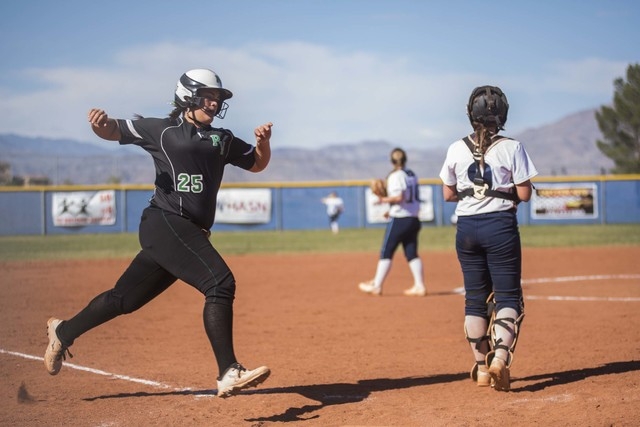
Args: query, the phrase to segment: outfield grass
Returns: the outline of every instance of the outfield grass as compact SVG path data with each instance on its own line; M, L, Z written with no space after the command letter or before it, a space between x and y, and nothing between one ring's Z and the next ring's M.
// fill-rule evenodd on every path
M271 253L322 252L378 252L380 247L384 230L380 227L375 229L344 229L337 235L332 235L328 230L290 231L214 232L211 238L214 245L223 255L236 254ZM0 260L80 259L133 257L139 249L137 234L125 233L121 234L96 234L0 237ZM640 245L640 225L600 225L524 226L520 228L524 247L560 247L626 245ZM420 235L420 251L454 250L455 227L424 227Z

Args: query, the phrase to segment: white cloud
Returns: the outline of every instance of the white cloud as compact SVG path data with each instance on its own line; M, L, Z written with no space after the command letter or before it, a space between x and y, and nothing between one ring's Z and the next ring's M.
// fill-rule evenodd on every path
M165 116L169 112L176 80L186 69L210 67L219 73L225 86L234 92L227 117L216 125L232 129L237 136L251 140L253 127L268 121L274 122L274 146L316 147L326 144L382 139L404 146L442 146L467 133L469 129L464 107L472 87L490 80L488 72L437 73L420 71L421 66L402 56L391 57L365 52L347 52L302 42L275 44L250 44L237 49L223 49L200 44L158 44L133 46L121 51L108 66L91 68L24 69L25 75L37 82L36 89L18 92L11 88L0 88L3 102L0 106L0 133L5 133L96 141L86 121L86 112L91 107L102 107L113 117L128 118L137 113L147 116ZM593 105L578 106L582 100L610 98L613 78L621 76L626 65L592 58L574 62L560 62L548 65L549 72L543 80L533 76L506 76L507 93L512 106L518 105L515 123L516 127L561 116ZM564 107L576 110L557 110L562 103L548 97L548 92L572 98Z
M607 61L597 58L586 58L576 61L561 61L553 63L549 65L549 72L543 80L543 84L552 90L560 92L580 94L582 95L587 94L601 96L612 96L614 87L613 82L615 78L626 77L626 69L629 64L623 62L613 61Z

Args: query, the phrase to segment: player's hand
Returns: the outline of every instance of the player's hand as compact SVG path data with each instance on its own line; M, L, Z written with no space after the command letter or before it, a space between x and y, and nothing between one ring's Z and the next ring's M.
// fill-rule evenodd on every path
M88 116L88 120L92 126L97 127L103 127L107 126L109 117L105 111L101 109L93 108L89 110Z
M110 119L106 112L101 109L93 108L89 110L88 116L88 120L91 124L93 132L98 136L103 139L112 141L116 141L120 140L122 136L115 119Z
M259 145L263 143L269 143L271 136L271 129L273 125L271 122L269 122L260 126L259 126L254 130L254 134L256 138L256 143Z

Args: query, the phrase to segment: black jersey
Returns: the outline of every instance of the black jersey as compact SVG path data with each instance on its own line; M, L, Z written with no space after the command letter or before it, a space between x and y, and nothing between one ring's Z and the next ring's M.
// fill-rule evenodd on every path
M199 128L181 118L176 120L155 118L141 118L134 120L117 120L122 137L119 144L137 144L153 156L156 171L155 188L151 203L165 210L185 217L207 230L211 228L215 217L217 195L222 179L225 165L229 163L249 171L255 162L254 146L234 136L229 130L210 127L206 129Z

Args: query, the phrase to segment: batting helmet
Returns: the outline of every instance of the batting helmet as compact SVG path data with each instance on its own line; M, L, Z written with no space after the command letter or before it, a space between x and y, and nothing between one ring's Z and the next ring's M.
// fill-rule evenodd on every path
M485 85L475 88L472 92L467 105L467 111L471 124L478 123L497 126L499 130L503 129L506 122L509 106L506 96L499 87Z
M227 106L224 100L231 98L233 96L232 92L227 89L223 88L220 77L213 71L206 69L193 69L183 74L177 82L174 101L177 106L184 108L194 106L200 106L202 103L202 98L198 96L198 89L214 89L220 92L222 95L221 101L223 101L219 107L218 116L225 110Z

